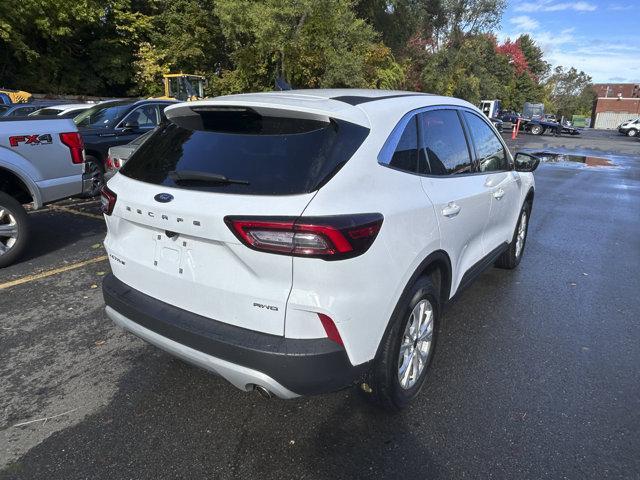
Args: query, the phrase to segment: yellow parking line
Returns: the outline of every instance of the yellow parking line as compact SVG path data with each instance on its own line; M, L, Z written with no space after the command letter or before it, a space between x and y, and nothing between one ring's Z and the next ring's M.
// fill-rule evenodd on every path
M101 262L107 260L108 256L104 255L99 257L58 268L36 274L26 276L18 279L3 283L0 283L0 290L6 289L12 287L56 275L61 273L80 268L88 265Z
M49 208L52 210L66 212L64 213L69 213L87 217L95 219L103 220L104 219L102 215L99 215L81 211L75 210L71 208L62 206L50 206Z

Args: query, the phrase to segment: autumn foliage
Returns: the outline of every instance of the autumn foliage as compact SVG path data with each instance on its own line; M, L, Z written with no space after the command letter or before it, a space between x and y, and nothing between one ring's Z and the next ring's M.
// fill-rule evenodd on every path
M531 72L526 58L521 48L520 41L519 39L512 41L508 38L504 43L495 45L495 49L496 53L507 56L511 65L513 66L517 74L521 74L526 72L533 76L532 72Z

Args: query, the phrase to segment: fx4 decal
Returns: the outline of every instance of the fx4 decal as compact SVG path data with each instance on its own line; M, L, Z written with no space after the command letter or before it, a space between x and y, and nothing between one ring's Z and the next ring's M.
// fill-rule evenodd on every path
M51 134L44 134L40 135L34 134L36 135L21 135L8 137L11 147L18 147L22 142L26 145L43 145L52 144L52 138Z

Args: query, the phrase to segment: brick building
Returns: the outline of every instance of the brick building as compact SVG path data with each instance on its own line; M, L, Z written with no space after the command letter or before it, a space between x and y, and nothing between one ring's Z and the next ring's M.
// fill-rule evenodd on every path
M608 129L614 129L622 122L630 119L640 117L640 83L627 83L625 84L595 84L594 87L598 96L593 113L593 124L594 128Z

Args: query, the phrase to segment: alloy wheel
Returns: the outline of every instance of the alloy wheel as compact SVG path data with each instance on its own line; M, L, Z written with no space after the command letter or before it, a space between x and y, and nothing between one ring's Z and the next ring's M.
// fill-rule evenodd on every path
M398 378L400 385L403 389L409 389L413 387L419 379L427 364L433 346L434 312L432 304L427 299L422 299L413 309L407 322L404 333L402 337L398 361Z
M104 177L103 173L98 164L92 161L86 162L86 173L90 174L92 181L91 185L91 189L87 195L93 197L99 194L102 187L104 183Z
M517 233L515 251L516 258L519 258L523 250L526 237L527 227L527 221L528 219L526 211L522 211Z
M9 252L17 242L18 236L18 226L14 215L8 210L0 206L0 256Z

